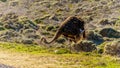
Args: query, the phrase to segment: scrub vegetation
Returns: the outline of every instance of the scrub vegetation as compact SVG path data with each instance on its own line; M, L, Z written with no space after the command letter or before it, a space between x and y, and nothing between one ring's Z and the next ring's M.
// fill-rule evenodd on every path
M0 68L2 63L4 67L5 66L19 68L71 68L119 68L120 66L120 13L120 1L118 0L0 0ZM78 43L69 42L66 38L62 36L55 41L51 44L48 44L40 43L41 36L47 38L47 40L51 40L57 31L60 25L67 17L72 16L80 16L85 22L86 37L87 38Z

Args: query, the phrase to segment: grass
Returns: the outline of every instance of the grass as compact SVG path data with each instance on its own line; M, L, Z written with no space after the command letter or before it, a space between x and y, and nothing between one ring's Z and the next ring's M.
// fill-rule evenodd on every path
M74 54L68 53L63 49L62 49L56 53L53 52L57 49L54 48L47 48L36 45L28 45L13 43L0 42L0 49L6 50L19 53L20 54L21 52L24 53L28 54L32 56L34 56L34 60L30 61L28 61L30 58L31 60L30 56L27 60L26 62L26 60L24 61L27 65L28 62L31 63L29 62L33 63L31 64L35 66L39 65L38 66L42 64L42 65L47 64L53 64L51 65L44 65L50 68L54 68L58 67L59 68L59 67L66 68L119 68L120 66L120 60L117 58L106 55L98 54L94 52L81 52L77 54ZM60 53L63 52L67 54ZM37 57L35 56L33 55L37 55ZM42 63L40 63L40 61L42 61ZM40 60L40 58L41 58L43 59ZM24 55L21 56L24 57ZM43 60L46 59L48 60ZM35 64L34 62L35 59ZM59 50L61 49L58 49Z
M47 52L46 48L40 46L34 45L26 45L22 44L12 43L0 42L0 48L9 50L17 52L21 52L34 53L39 54L37 53L42 53Z

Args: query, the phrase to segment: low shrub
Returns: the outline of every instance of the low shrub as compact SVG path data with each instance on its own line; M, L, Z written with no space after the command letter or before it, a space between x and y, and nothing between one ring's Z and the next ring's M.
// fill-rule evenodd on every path
M18 6L19 4L19 2L17 1L13 1L9 2L9 5L12 6Z
M0 27L0 31L5 30L5 28L1 26Z
M120 32L119 32L112 28L104 28L102 29L101 29L99 33L104 37L115 38L120 38Z
M36 19L33 21L37 24L41 24L42 22L42 20L40 19Z
M114 41L107 43L104 48L104 53L107 54L114 56L120 56L120 41L118 40L114 40Z
M94 31L88 31L87 36L88 41L89 40L93 40L100 41L102 40L103 42L103 37L98 33Z
M97 46L97 52L100 54L104 53L104 49L105 45L109 42L105 42Z
M47 32L48 31L52 31L50 30L54 29L54 26L52 25L50 25L46 27Z
M36 34L28 34L24 36L31 39L40 39L40 36Z
M46 31L44 31L40 33L42 34L40 35L50 35L50 33Z
M103 19L101 20L100 20L99 24L104 25L110 24L109 20L107 19Z
M66 41L65 40L64 38L60 38L55 41L58 43L62 44Z
M8 0L0 0L0 1L5 2Z
M74 50L78 52L82 51L87 52L92 52L92 51L97 49L96 46L92 41L84 40L85 41L81 41L81 42L77 44L73 44L72 46L72 50Z
M31 34L34 33L32 34L36 33L36 30L32 29L25 29L27 30L23 30L23 34Z

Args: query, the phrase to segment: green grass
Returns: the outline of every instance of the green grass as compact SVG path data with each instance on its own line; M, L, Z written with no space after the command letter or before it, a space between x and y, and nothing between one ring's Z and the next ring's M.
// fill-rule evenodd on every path
M22 44L12 43L4 42L0 42L0 48L9 50L17 52L22 52L33 53L38 54L39 53L43 53L49 51L44 47L43 47L36 45L28 45Z
M28 54L31 53L37 55L45 56L48 57L52 57L56 58L56 60L60 63L57 63L58 66L62 66L61 65L66 68L70 67L71 66L73 68L120 68L120 59L106 55L98 54L95 52L82 52L75 54L74 52L74 54L66 52L66 50L64 49L58 49L57 53L55 53L53 52L57 49L53 48L47 48L36 45L28 45L13 43L4 42L0 42L0 49L8 50L16 52L24 52ZM67 54L64 54L65 53Z

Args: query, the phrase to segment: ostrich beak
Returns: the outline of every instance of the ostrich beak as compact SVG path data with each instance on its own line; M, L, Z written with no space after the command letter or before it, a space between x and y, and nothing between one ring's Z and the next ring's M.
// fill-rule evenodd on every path
M85 31L81 29L79 29L81 34L82 33Z

